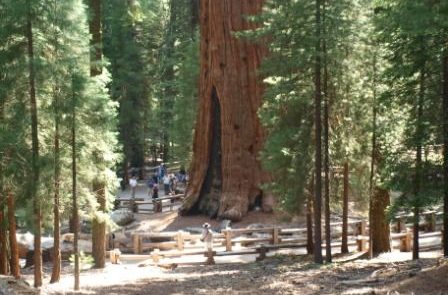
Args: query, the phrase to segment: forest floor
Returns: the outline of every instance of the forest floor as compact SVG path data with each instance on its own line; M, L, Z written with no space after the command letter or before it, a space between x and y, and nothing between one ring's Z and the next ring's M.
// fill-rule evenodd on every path
M358 259L360 254L336 255L333 263L320 266L313 263L311 256L283 255L276 255L260 262L218 264L213 266L193 265L178 266L171 270L154 266L139 267L135 264L108 265L104 270L87 270L82 272L81 277L82 290L76 293L72 293L73 279L70 266L65 265L60 283L46 286L41 290L41 294L108 294L113 295L126 294L135 295L146 294L157 295L180 294L298 294L381 294L432 294L437 295L448 294L448 261L442 259L439 251L422 253L420 261L411 261L411 253L392 252L383 254L372 260Z

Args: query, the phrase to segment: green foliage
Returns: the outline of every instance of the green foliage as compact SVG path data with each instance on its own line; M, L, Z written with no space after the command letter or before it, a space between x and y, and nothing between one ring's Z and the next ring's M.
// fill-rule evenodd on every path
M361 1L334 1L326 3L321 43L325 43L326 51L316 49L315 7L312 1L268 1L265 14L259 19L266 25L255 32L256 36L268 36L269 40L270 56L265 62L262 70L267 86L264 103L260 111L260 117L268 132L268 136L262 156L265 168L273 174L273 181L266 186L280 197L285 209L295 212L303 202L306 190L310 185L313 168L314 141L313 124L314 107L313 103L315 59L316 55L320 55L326 65L327 95L331 107L330 120L330 150L331 164L333 168L341 167L344 161L349 160L354 164L352 182L355 194L361 199L365 192L368 175L368 134L369 117L364 116L369 111L371 93L362 92L364 86L358 77L366 74L364 62L366 56L360 47L366 47L361 34L366 27L365 12ZM339 180L333 177L333 197L340 195Z
M383 114L388 117L380 133L383 147L384 166L381 175L385 186L393 190L400 192L401 196L394 205L392 211L402 209L430 206L438 202L442 194L442 149L443 143L441 124L441 97L440 93L441 73L441 58L447 36L446 34L447 24L442 15L447 8L446 4L423 1L395 0L397 1L376 1L375 26L379 42L384 49L384 58L386 66L382 76L383 82L387 87L381 93L380 102ZM416 161L416 150L421 147L423 158L420 166Z
M102 76L91 78L89 74L89 39L87 15L82 0L69 0L65 1L48 0L44 1L30 1L32 16L36 73L36 90L38 105L38 126L40 153L39 167L41 172L38 194L42 201L44 225L51 228L55 167L59 167L61 175L60 186L60 211L64 217L70 216L71 178L70 138L72 101L75 97L77 111L79 115L76 122L78 137L77 148L78 152L79 188L81 195L82 210L89 212L96 209L96 204L89 197L93 195L91 184L94 178L108 179L108 188L115 189L115 179L111 169L117 160L116 148L116 113L117 105L110 100L106 86L109 81L109 76L106 71ZM26 210L25 216L30 227L32 221L30 192L31 170L31 133L28 107L29 103L28 65L26 58L26 47L24 26L26 22L26 1L2 1L2 12L7 13L7 17L1 18L0 35L10 41L3 44L0 51L0 66L3 73L0 77L2 116L0 116L0 162L1 196L11 190L18 199L17 205L19 211ZM55 160L54 140L56 135L55 123L59 121L60 157L59 161Z

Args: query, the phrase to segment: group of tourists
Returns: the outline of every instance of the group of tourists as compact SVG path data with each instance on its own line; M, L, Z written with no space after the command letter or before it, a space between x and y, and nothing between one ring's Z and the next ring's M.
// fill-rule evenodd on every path
M148 196L154 199L159 198L159 186L163 185L163 188L165 195L174 195L179 184L186 184L188 180L188 175L183 167L176 173L168 173L166 165L167 164L161 163L157 168L155 172L147 181L148 192ZM137 177L135 174L129 179L129 184L131 192L131 197L135 198L137 183Z
M159 185L163 184L163 187L165 195L175 195L177 187L179 183L187 184L188 177L184 168L181 168L178 173L168 173L166 165L162 162L157 168L156 173L149 179L147 183L148 189L148 196L154 198L152 199L158 198Z

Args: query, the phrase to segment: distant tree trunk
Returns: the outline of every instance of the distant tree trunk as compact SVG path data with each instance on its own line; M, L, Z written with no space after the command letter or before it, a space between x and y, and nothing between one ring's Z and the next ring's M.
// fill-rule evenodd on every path
M349 184L349 166L348 161L345 161L344 165L343 182L343 210L342 223L343 221L342 228L342 236L341 253L345 254L349 253L348 244L348 206Z
M20 278L20 274L19 255L18 246L16 236L16 229L15 206L15 198L11 191L8 195L8 217L9 233L10 255L10 267L11 273L16 279Z
M420 205L419 196L421 188L422 172L422 146L423 128L424 128L422 120L423 120L423 109L425 89L425 71L423 65L420 75L420 91L417 103L418 103L417 107L416 130L416 163L415 170L414 193L414 203L413 240L413 259L419 259L419 229L420 209Z
M219 217L235 221L241 220L248 210L250 204L255 202L256 197L263 194L258 185L267 177L262 171L258 156L264 140L264 133L257 114L261 101L263 89L261 81L257 76L257 71L267 50L263 45L234 37L233 32L254 28L258 26L245 19L244 15L256 15L262 12L263 0L244 1L236 0L224 0L220 1L202 0L200 5L201 49L201 64L199 110L196 123L191 170L191 179L186 195L186 200L181 210L182 213L203 213L213 217Z
M448 46L445 50L443 58L443 118L444 158L444 164L443 162L444 170L444 203L443 226L444 230L443 235L443 252L445 257L448 257Z
M9 271L8 262L7 238L7 233L5 223L4 208L1 204L0 207L0 275L8 275Z
M39 152L38 129L38 123L35 80L34 55L31 5L29 0L27 2L27 16L26 35L28 48L29 70L30 109L32 136L32 172L31 199L33 200L34 228L34 286L38 287L42 286L42 260L41 237L41 220L42 218L41 203L40 199L37 193L39 182Z
M91 17L89 25L89 30L92 36L90 43L91 47L90 66L90 73L92 77L102 74L102 51L101 8L101 0L90 0L90 7ZM92 221L92 255L95 261L94 268L105 268L106 242L106 225L104 220L94 217ZM105 192L106 190L104 181L97 179L94 181L93 188L94 192L97 198L97 202L99 205L98 211L102 212L106 212L106 205ZM123 178L127 178L127 169L124 172L126 176Z
M74 227L74 240L73 244L74 258L74 290L80 290L80 261L78 245L79 235L79 214L78 210L77 189L77 164L76 141L76 99L74 77L72 77L72 116L71 137L72 159L72 211L73 209L72 216Z
M307 250L307 254L313 254L314 249L313 236L313 208L314 186L314 177L312 177L310 183L309 187L310 187L309 191L307 195L306 210L306 215L307 237L307 244L306 248Z
M321 0L315 0L316 8L316 42L315 55L316 53L315 62L315 71L314 75L315 97L314 101L315 113L315 135L316 139L315 144L315 177L316 181L315 186L314 215L314 263L323 264L322 252L321 221L322 193L322 144L321 131L322 127L321 110L322 93L321 90L321 55L320 57L321 49Z
M53 234L54 238L53 249L53 268L50 283L54 283L60 281L61 263L60 238L60 199L59 195L60 191L60 162L59 123L59 102L55 91L55 96L54 101L55 105L54 116L55 123L54 146L54 181L53 185L54 189L53 212L54 218L53 222L54 226Z
M372 203L372 222L370 225L370 230L372 233L372 242L371 246L372 250L372 255L375 256L381 253L387 252L391 252L390 241L390 230L389 225L385 211L390 204L390 199L388 191L377 187L374 190L374 199Z

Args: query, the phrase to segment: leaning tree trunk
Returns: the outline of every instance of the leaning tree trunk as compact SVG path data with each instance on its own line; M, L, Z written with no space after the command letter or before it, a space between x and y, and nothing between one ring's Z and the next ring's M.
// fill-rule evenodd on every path
M390 199L388 191L377 187L374 190L374 197L372 201L372 206L370 209L371 211L372 221L370 225L370 229L372 233L372 255L375 256L381 253L387 252L391 252L390 241L390 230L388 220L385 211L390 204Z
M235 221L241 219L247 212L250 204L254 202L256 197L262 194L259 184L267 177L262 171L257 156L262 146L264 135L257 113L261 101L263 89L261 80L256 74L267 49L261 44L252 42L235 37L234 32L256 28L257 25L247 20L244 16L260 14L264 0L243 1L237 0L223 0L219 1L205 0L200 2L201 54L200 95L193 150L194 154L191 166L191 181L186 194L186 200L182 208L182 213L205 213L212 217L227 218Z
M15 196L10 191L8 194L8 198L7 202L8 206L8 222L9 234L10 256L10 267L11 273L16 279L20 278L20 273L19 256L18 245L16 237L16 229L15 206Z

